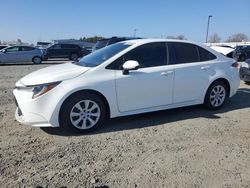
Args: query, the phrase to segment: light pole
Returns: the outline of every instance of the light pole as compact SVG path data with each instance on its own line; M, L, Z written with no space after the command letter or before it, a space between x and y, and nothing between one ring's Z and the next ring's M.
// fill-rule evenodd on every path
M209 15L208 18L207 28L206 39L206 44L208 40L208 35L209 29L210 19L212 16L213 15Z
M134 29L134 39L136 37L136 33L137 29Z

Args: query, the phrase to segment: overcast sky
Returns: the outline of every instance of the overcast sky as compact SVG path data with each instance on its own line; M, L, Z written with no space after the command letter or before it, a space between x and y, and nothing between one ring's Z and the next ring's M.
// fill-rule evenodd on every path
M96 35L107 37L114 36L133 36L135 28L137 37L159 37L174 36L183 34L187 39L204 43L205 39L208 15L212 15L209 34L217 33L224 41L231 35L238 32L245 33L250 39L250 0L125 0L121 1L115 0L107 0L103 1L97 0L59 0L0 0L1 21L0 22L0 40L5 41L12 41L18 38L25 42L34 43L38 41L51 41L52 39L79 38L84 36L88 37Z

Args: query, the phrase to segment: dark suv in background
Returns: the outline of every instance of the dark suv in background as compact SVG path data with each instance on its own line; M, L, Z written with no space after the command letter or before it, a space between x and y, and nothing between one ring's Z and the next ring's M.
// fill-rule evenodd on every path
M142 38L125 37L110 37L112 38L101 39L97 41L92 50L92 52L93 52L106 46L119 42L127 40L140 39Z
M250 58L250 45L239 45L235 47L236 51L236 56L237 54L238 61L245 61L245 60Z
M71 60L76 61L78 58L83 56L81 47L79 45L73 44L65 44L61 43L59 44L53 44L49 45L46 49L44 49L43 59L46 60L50 58L69 58Z

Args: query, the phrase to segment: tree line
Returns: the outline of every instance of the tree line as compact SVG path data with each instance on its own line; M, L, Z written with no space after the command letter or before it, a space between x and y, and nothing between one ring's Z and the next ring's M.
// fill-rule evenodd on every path
M235 34L234 34L228 37L225 41L226 42L245 42L249 40L247 39L249 39L247 35L243 33L237 33ZM211 43L220 43L222 41L220 37L217 33L213 33L215 34L212 34L209 38L208 42Z

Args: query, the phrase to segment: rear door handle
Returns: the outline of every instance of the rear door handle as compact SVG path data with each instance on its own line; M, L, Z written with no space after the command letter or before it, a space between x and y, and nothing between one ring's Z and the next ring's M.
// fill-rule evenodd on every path
M172 75L173 73L173 71L165 71L167 72L162 72L161 75L164 76Z
M202 66L201 69L203 70L207 70L211 67L209 66Z

